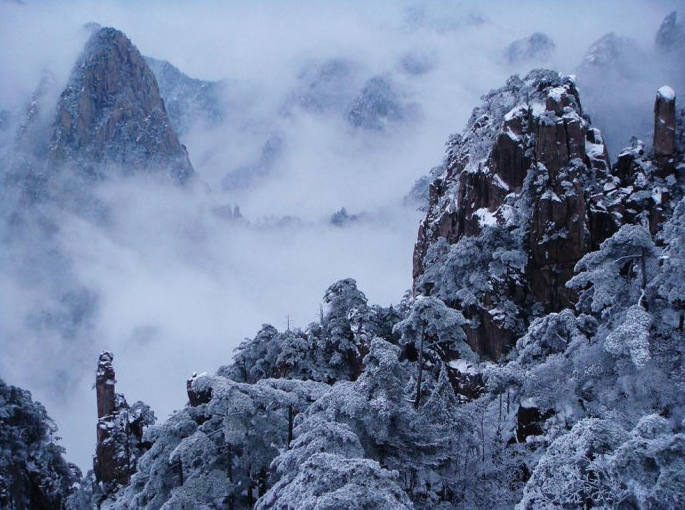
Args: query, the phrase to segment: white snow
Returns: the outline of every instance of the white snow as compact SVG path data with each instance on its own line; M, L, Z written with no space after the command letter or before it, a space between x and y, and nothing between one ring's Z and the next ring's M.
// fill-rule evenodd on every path
M459 371L460 373L474 375L478 373L477 367L474 367L472 363L464 359L457 359L448 362L448 366Z
M534 117L538 117L543 114L546 110L546 104L541 102L535 102L531 104L531 106L532 112Z
M673 101L675 98L675 93L673 89L669 86L665 85L661 87L658 90L657 94L662 98L669 101Z
M566 92L566 88L562 86L556 86L558 87L551 88L548 93L549 96L557 102L560 102L561 98Z
M487 208L480 208L474 212L474 215L478 217L479 222L481 226L495 226L497 223L497 219L494 212L490 212Z
M503 181L499 175L495 173L493 177L493 183L497 186L503 189L508 190L510 189L508 185Z
M592 159L601 159L604 154L604 144L600 143L593 143L589 141L586 141L586 154Z
M540 200L550 200L556 202L562 202L561 200L555 192L551 190L546 190L540 198Z
M509 121L513 119L525 110L525 106L523 105L518 105L511 109L504 117L504 121Z
M505 131L505 134L510 137L513 141L519 142L521 139L521 137L515 133L509 128L508 127Z

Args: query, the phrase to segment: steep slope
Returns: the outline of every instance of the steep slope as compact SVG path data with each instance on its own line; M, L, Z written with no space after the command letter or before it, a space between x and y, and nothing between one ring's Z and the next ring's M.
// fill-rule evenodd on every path
M145 57L145 61L154 74L168 114L169 120L176 133L180 136L187 132L192 125L199 122L210 125L220 121L224 114L222 95L224 91L225 83L217 81L206 81L189 77L169 62L150 57Z
M113 28L100 28L93 33L73 70L68 84L60 98L49 153L50 161L60 164L75 164L89 175L105 177L113 166L126 175L142 171L164 172L179 182L186 182L194 173L186 151L172 128L154 75L137 49L123 33Z
M667 53L677 51L683 51L685 48L685 25L682 18L676 10L665 17L657 33L655 43L657 48L661 51Z

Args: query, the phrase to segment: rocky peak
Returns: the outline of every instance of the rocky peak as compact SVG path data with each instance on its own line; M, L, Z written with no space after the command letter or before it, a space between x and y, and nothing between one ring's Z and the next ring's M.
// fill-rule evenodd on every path
M473 350L493 358L501 356L535 316L573 306L576 297L566 286L577 262L625 223L640 223L657 232L672 203L680 194L674 170L682 166L674 92L669 86L659 89L655 106L654 153L646 153L643 143L635 139L630 147L621 152L612 170L601 134L584 114L574 80L551 71L535 70L522 79L514 75L505 86L484 96L482 105L475 109L462 134L451 136L442 172L430 185L429 207L420 228L414 254L414 293L437 295L451 306L460 309L468 320L467 335Z
M588 74L597 73L604 75L608 72L614 73L624 78L631 78L634 73L634 65L631 63L635 60L641 60L644 58L636 42L631 38L620 36L613 32L603 36L592 44L587 51L579 68L579 73L584 75Z
M663 52L669 52L685 48L685 25L678 18L678 13L674 11L665 17L656 35L656 47Z
M541 61L548 60L552 55L556 46L552 39L544 33L536 32L529 36L521 39L516 40L509 44L505 51L505 56L509 63L514 64L523 63L533 61Z
M358 95L354 100L347 114L347 119L352 126L375 130L381 130L388 124L401 121L406 116L407 105L403 104L399 95L394 89L388 78L380 76L375 76L368 80Z
M111 415L114 411L115 405L115 374L112 363L113 359L113 355L109 352L103 352L99 357L98 362L98 366L96 374L96 387L98 419Z
M423 277L428 249L441 238L451 245L468 236L479 236L486 229L500 229L509 233L528 260L523 280L515 285L525 289L520 296L519 307L531 299L550 312L571 305L573 299L564 285L572 274L575 263L593 246L597 246L611 232L611 220L600 204L601 184L609 174L608 154L599 130L593 128L583 113L579 95L573 79L548 70L535 70L522 79L517 76L510 78L505 86L484 96L482 105L476 108L461 135L452 137L449 143L444 173L431 184L429 209L420 227L414 254L414 287L416 292L434 292ZM475 350L493 357L500 356L515 336L515 326L505 326L491 311L497 310L496 298L485 298L490 311L486 310L484 302L464 312L474 326L469 333L469 341Z
M137 49L123 33L113 28L100 28L93 32L72 72L69 82L59 100L50 149L50 156L53 162L78 164L89 176L104 177L111 167L119 168L126 175L142 170L166 173L179 182L186 182L194 173L185 148L172 128L154 75Z

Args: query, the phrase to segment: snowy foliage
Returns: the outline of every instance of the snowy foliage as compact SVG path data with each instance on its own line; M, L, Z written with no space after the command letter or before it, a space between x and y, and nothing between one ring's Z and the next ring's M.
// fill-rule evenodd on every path
M580 290L579 303L580 309L597 314L603 318L615 315L621 310L649 299L647 284L656 273L657 251L650 234L643 226L625 225L613 236L602 243L599 251L589 253L580 260L576 267L577 274L568 282L567 287Z
M257 509L289 510L293 508L305 510L334 510L344 508L357 508L361 510L408 510L414 507L406 494L399 486L397 473L382 469L377 462L368 459L356 458L352 459L329 453L317 453L308 459L300 468L296 477L279 492L270 493L257 504Z
M466 321L461 313L446 306L440 299L430 296L417 296L410 308L407 317L394 327L400 334L404 343L413 343L417 346L421 344L427 349L435 350L444 358L458 354L460 358L475 359L475 355L465 341L466 336L463 330Z
M520 510L544 508L549 509L606 507L613 502L610 481L606 472L608 455L628 438L628 434L614 423L593 419L588 419L579 422L567 433L552 443L538 463L525 488L523 498L516 508Z
M615 355L620 355L626 352L629 354L634 364L639 368L644 367L650 357L649 352L649 333L652 322L652 318L650 314L639 305L634 305L627 310L624 321L606 337L605 346L607 351Z
M326 291L322 301L320 322L310 324L305 331L296 329L280 332L270 325L264 325L253 339L248 339L237 348L232 365L220 368L219 373L236 381L253 383L263 378L278 377L308 379L330 383L343 379L352 380L359 375L365 350L372 338L377 335L392 336L392 328L399 319L399 314L391 307L368 306L366 297L357 287L354 279L345 279L332 284Z
M46 510L54 508L62 508L72 489L72 485L78 482L81 473L76 466L67 463L63 458L64 450L59 444L56 435L56 427L41 404L33 401L29 392L16 387L7 385L0 379L0 507L4 510Z

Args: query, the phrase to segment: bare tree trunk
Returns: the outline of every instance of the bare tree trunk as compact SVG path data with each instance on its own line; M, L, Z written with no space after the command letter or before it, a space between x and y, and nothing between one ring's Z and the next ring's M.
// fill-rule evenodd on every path
M230 482L233 483L233 469L232 464L233 458L232 445L229 443L226 444L227 458L227 475ZM228 504L229 510L234 510L235 501L234 500L234 493L230 493L228 500Z
M502 417L502 393L500 393L499 396L499 409L498 424L501 423Z
M645 298L646 294L647 281L646 266L646 260L645 251L643 247L641 250L640 262L641 268L641 295L638 304L644 308L645 310L649 311L649 307L647 302Z
M484 420L485 410L483 410L481 417L480 427L481 431L481 439L482 445L481 449L482 453L482 461L484 464L485 458L485 447L484 426Z
M293 439L293 430L294 414L292 405L291 404L288 408L288 432L287 445L287 449L290 449L290 446Z
M266 468L262 467L259 473L258 480L258 491L259 497L263 496L266 492L267 490L267 473Z

